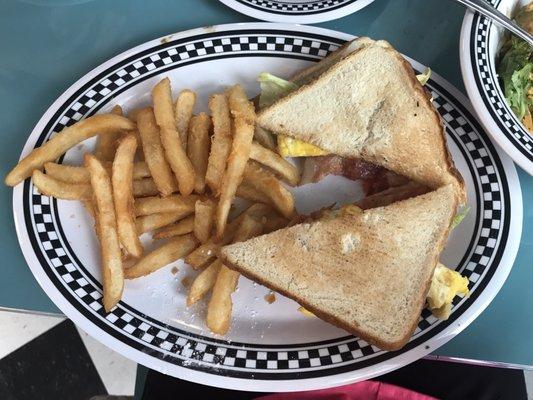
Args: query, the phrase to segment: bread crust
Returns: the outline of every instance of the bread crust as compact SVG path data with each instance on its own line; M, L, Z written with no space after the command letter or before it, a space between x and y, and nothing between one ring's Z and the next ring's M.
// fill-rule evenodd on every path
M348 41L346 42L336 50L331 53L325 58L318 62L298 72L290 78L291 82L301 85L302 84L306 84L313 80L333 66L336 63L323 65L326 60L337 59L337 62L349 55L354 53L375 42L375 41L367 37L362 36L352 41ZM354 44L358 46L349 53L346 53L343 57L342 54ZM337 56L341 55L341 57Z
M302 298L295 296L282 288L272 284L262 279L256 275L248 271L242 269L237 265L229 261L219 250L218 252L218 256L227 267L236 271L249 279L262 285L295 301L309 311L321 319L350 333L361 338L369 343L377 346L382 349L392 351L402 348L407 343L417 325L415 324L407 337L392 343L382 341L377 338L367 335L363 332L331 315L323 312L310 304Z
M321 79L325 74L334 74L339 67L340 62L353 57L357 54L373 46L379 46L392 55L395 59L399 60L408 78L408 82L416 94L418 94L417 98L424 102L424 108L430 111L433 122L438 128L438 154L443 156L443 160L438 159L436 164L443 169L448 176L448 180L438 178L438 173L434 174L433 182L426 181L421 183L428 185L435 189L448 183L453 183L457 198L460 204L466 204L466 193L463 178L455 167L451 155L448 150L444 126L441 116L435 108L424 88L419 82L413 69L406 59L391 46L388 42L382 41L378 41L371 44L361 46L321 72L318 76L296 90L279 99L270 106L258 112L257 121L259 125L276 133L276 128L265 123L264 119L271 111L278 107L283 107L290 99L303 93ZM283 128L283 134L298 138L298 135L288 129ZM351 156L363 158L367 161L375 163L374 160L365 158L364 149L361 154L352 154ZM395 172L399 172L385 164L383 166ZM300 80L307 70L297 75ZM345 154L338 154L346 157L351 155ZM316 71L311 71L312 75ZM312 143L318 145L318 143Z
M356 326L350 325L334 316L315 307L303 298L288 291L284 288L263 279L252 271L244 269L239 266L228 259L223 252L224 247L218 251L218 256L227 267L237 271L248 278L269 288L297 302L323 320L343 329L350 333L355 335L380 348L385 350L392 351L402 348L410 339L418 323L420 313L425 305L434 270L438 262L439 256L444 246L450 231L454 215L451 212L448 221L443 221L446 227L440 239L434 244L437 250L432 258L427 260L427 264L431 266L431 270L423 284L424 289L419 292L419 296L416 300L416 314L413 314L413 321L406 332L404 336L393 342L382 340L363 331ZM457 198L453 199L452 209L455 209L457 205ZM396 203L402 203L409 200L403 200Z
M419 92L426 103L427 107L433 111L433 114L440 129L441 137L442 151L445 155L445 164L446 162L448 172L454 177L456 181L455 185L457 198L460 204L465 204L467 199L466 200L465 184L462 176L456 168L448 148L443 119L434 106L429 95L416 76L414 70L409 62L397 52L393 50L397 58L401 60L402 64L411 80L411 84L416 91Z

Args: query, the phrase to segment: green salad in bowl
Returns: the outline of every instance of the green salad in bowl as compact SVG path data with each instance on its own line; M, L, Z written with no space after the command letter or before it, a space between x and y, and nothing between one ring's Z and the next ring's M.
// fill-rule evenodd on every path
M524 41L514 36L510 36L502 46L498 68L498 73L503 89L505 97L509 105L515 114L523 123L532 134L533 132L533 121L532 117L533 107L533 47ZM514 20L531 34L533 34L533 1L519 9Z

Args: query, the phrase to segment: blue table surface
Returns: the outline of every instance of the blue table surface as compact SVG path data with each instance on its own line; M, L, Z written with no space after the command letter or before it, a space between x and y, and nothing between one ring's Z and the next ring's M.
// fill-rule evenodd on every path
M23 145L36 122L55 99L81 76L118 53L149 40L172 33L206 25L254 21L214 0L24 0L0 0L0 175L4 175L16 163ZM464 92L459 63L459 37L464 9L450 0L378 0L356 14L318 25L334 30L388 40L400 51L432 68ZM531 288L533 273L531 262L533 258L533 212L528 206L533 199L533 178L519 170L524 200L524 227L518 256L510 276L495 300L469 327L435 353L442 355L525 364L533 364L533 292ZM0 210L0 307L5 307L46 312L59 312L36 282L25 262L17 241L12 214L12 190L0 184L1 205Z

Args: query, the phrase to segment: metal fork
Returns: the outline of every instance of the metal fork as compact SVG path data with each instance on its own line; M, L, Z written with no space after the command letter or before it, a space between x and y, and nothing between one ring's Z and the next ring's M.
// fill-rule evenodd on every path
M461 4L472 10L477 12L491 19L495 22L501 25L520 38L533 45L533 36L487 2L484 0L455 0L456 2Z

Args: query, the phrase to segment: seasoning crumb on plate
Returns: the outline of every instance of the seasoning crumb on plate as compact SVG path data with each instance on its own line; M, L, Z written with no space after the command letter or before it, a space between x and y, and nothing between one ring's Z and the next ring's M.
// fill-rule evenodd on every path
M190 276L186 276L181 280L181 284L186 288L190 287L191 283L191 278Z
M271 304L276 301L276 297L274 292L270 292L264 296L265 301L269 304Z

